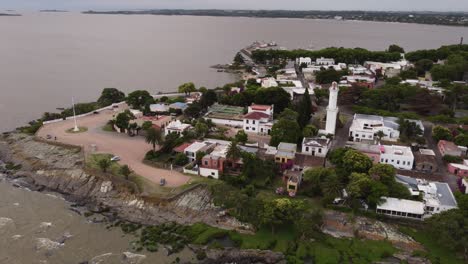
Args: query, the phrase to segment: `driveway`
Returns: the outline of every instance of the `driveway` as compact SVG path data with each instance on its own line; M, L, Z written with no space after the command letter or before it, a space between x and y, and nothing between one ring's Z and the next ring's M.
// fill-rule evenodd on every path
M113 110L105 110L98 114L85 117L77 118L78 127L86 127L88 131L74 134L65 132L69 129L74 127L73 119L56 123L44 125L38 132L37 136L45 139L47 135L51 135L53 139L57 136L57 141L64 143L83 147L86 155L92 154L91 145L96 145L97 149L96 153L109 153L121 157L120 164L126 164L137 174L159 185L160 179L165 178L167 182L167 186L176 187L184 184L188 182L190 178L181 173L152 167L142 163L145 155L151 149L150 145L146 143L144 138L139 136L134 137L130 137L125 134L121 134L114 132L107 132L102 130L102 127L111 119L115 113ZM126 106L120 106L120 110L126 108Z

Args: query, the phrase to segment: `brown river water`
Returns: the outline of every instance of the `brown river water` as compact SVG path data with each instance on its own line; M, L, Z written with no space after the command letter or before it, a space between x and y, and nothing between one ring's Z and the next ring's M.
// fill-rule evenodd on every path
M214 87L235 80L234 76L208 68L214 64L230 62L237 51L256 40L275 41L288 48L321 48L330 46L361 47L379 51L396 42L407 50L436 48L444 44L458 43L461 36L468 40L468 28L407 24L341 21L286 19L225 18L205 17L97 15L84 15L76 13L24 13L23 17L0 17L0 131L7 131L39 116L45 111L53 111L57 107L66 107L70 105L72 96L81 102L95 100L103 87L115 87L127 92L136 89L147 89L153 93L173 91L183 82L192 81L198 86ZM104 224L93 224L68 209L70 205L59 197L15 188L6 183L0 183L0 263L16 264L43 263L79 263L83 261L106 259L101 263L121 263L123 252L131 250L130 244L135 238L116 229L107 230ZM146 257L143 263L171 263L176 256L165 257L161 252L155 253L142 252ZM178 256L189 261L192 255L188 252L184 252ZM55 243L64 240L64 244Z

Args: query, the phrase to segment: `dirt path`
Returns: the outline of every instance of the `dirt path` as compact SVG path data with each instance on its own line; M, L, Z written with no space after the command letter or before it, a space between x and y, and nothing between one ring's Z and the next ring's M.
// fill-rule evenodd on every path
M66 132L67 129L73 128L74 124L73 120L69 120L61 122L45 125L38 131L37 136L46 139L47 135L51 135L53 141L56 136L58 142L84 147L86 156L91 153L91 145L97 145L97 153L109 153L121 157L120 164L126 164L137 174L159 184L161 178L165 178L167 182L167 186L174 187L180 186L188 182L190 178L178 172L155 168L141 163L145 155L152 147L146 143L143 137L130 137L124 134L119 134L115 132L106 132L101 129L114 114L113 110L105 110L98 114L79 118L77 120L78 126L88 128L88 131L75 134ZM121 106L120 109L127 107Z

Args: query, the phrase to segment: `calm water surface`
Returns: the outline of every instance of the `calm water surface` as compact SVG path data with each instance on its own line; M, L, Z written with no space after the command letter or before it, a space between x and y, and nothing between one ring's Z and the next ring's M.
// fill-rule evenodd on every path
M192 81L199 86L215 87L233 80L233 76L210 69L211 65L230 62L238 50L256 40L274 40L287 48L308 47L320 48L329 46L360 47L371 49L383 49L396 42L408 50L438 47L443 44L458 43L461 36L468 40L468 28L407 24L320 20L196 17L185 16L87 15L75 13L24 13L23 17L0 17L0 131L9 130L39 116L42 112L69 105L73 94L78 101L95 100L103 87L115 87L123 90L146 89L152 92L173 91L183 82Z

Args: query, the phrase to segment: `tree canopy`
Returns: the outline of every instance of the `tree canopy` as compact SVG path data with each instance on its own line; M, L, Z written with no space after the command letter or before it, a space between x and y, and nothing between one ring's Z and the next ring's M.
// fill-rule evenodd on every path
M127 104L129 105L134 109L141 109L147 105L151 104L154 102L154 98L150 95L148 91L142 90L136 90L136 91L129 93L126 99Z
M104 88L98 100L98 103L102 106L108 106L114 103L124 102L125 98L125 94L117 89L115 88Z

